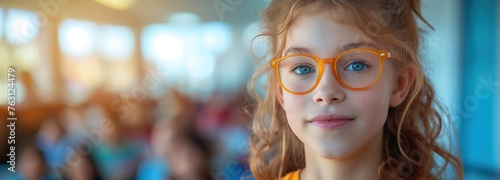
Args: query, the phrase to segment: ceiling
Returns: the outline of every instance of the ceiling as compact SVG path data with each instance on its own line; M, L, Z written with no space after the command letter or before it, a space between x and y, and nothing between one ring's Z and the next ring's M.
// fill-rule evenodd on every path
M88 19L92 20L109 22L125 22L140 25L167 22L170 15L180 12L191 12L197 14L202 21L223 21L234 25L241 24L247 24L258 19L258 14L261 9L266 6L269 0L136 0L134 4L131 8L124 10L117 10L106 6L91 0L0 0L0 6L10 8L8 7L20 8L40 12L45 12L48 18L58 17L63 18L70 17ZM53 6L40 5L39 2L44 2Z

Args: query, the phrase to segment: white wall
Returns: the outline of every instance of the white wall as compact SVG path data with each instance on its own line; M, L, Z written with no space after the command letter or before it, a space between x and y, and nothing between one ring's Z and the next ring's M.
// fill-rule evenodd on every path
M442 134L447 134L452 133L454 140L458 140L458 128L460 120L460 115L461 105L460 100L461 84L461 66L462 62L461 53L462 38L460 29L462 29L461 21L461 4L454 0L442 0L438 1L432 0L424 0L422 3L422 14L427 21L433 26L435 30L430 29L422 22L420 22L420 27L425 27L424 38L421 43L421 56L424 61L424 68L427 75L430 79L436 90L436 97L448 110L451 115L452 123L445 123L445 129L452 130L452 132L445 132ZM449 136L442 136L442 142L448 146L459 147L458 143L448 141ZM454 153L459 153L458 149L454 149Z
M435 29L433 32L430 28L426 28L425 38L422 42L422 57L428 62L425 65L427 75L431 80L434 85L438 97L450 110L453 115L453 111L459 111L460 103L460 82L461 56L460 52L462 41L460 29L461 29L461 5L455 0L443 0L439 1L431 0L424 0L422 4L422 14ZM422 28L425 23L420 23Z

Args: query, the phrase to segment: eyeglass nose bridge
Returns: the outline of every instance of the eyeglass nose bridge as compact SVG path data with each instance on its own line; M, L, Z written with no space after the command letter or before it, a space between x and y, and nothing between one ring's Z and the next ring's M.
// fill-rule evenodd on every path
M324 69L325 64L329 64L333 67L331 68L334 69L335 65L336 62L339 57L338 55L337 57L322 59L317 58L319 59L317 59L318 65L323 67Z
M337 58L338 57L334 57L334 58L321 59L320 61L322 64L329 63L327 64L332 64L332 66L335 62Z
M331 67L330 67L334 77L340 84L344 84L340 78L338 76L336 68L336 62L339 57L341 57L342 54L335 57L322 59L317 58L318 66L320 66L320 74L317 80L316 85L312 88L314 89L319 83L322 79L323 74L326 69L325 65L330 63Z

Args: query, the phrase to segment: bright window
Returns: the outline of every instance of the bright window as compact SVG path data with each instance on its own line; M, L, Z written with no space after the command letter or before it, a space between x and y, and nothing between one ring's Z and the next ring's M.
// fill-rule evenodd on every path
M229 25L223 22L209 22L211 23L206 23L202 25L202 27L201 34L203 47L208 50L215 55L220 55L226 51L228 49L232 42L232 31Z
M142 41L141 43L144 59L162 71L162 76L169 77L169 83L174 83L180 78L184 76L186 67L185 63L185 59L188 53L187 41L184 40L184 33L179 29L174 26L166 24L157 24L146 27L141 36Z
M108 90L116 92L123 91L127 91L138 80L137 67L134 56L135 42L133 31L129 27L116 25L102 25L86 21L71 19L67 19L60 24L59 31L59 44L62 54L62 69L69 95L68 99L70 103L77 103L83 101L97 88L102 86Z
M102 42L98 44L100 44L100 51L104 56L106 60L112 60L110 61L119 60L123 60L131 55L134 49L134 39L133 32L127 27L121 26L117 26L107 25L102 27L101 38Z
M104 61L105 71L106 77L107 75L105 86L108 90L116 92L127 91L138 81L137 67L135 63L134 52L135 42L133 33L131 29L125 26L105 25L100 30L99 49Z
M36 14L32 12L21 10L15 9L11 9L7 11L5 23L6 23L5 36L8 42L13 45L20 45L25 44L29 42L35 38L38 34L40 25Z
M237 63L225 64L220 60L227 59L228 50L231 46L233 42L233 35L231 27L227 24L223 22L214 22L200 23L195 15L188 13L181 13L175 15L170 18L170 22L165 24L155 24L146 27L142 33L141 38L141 45L144 57L146 61L158 68L165 82L176 86L182 90L196 96L207 97L216 89L215 84L218 82L224 82L226 77L220 76L221 72L228 72L232 69L238 69L242 67L232 67ZM236 74L230 74L229 76L239 77L239 73L243 71L237 71ZM240 62L243 58L231 59Z
M40 29L40 25L37 14L34 12L10 8L12 9L4 10L0 9L0 38L4 40L0 47L0 67L14 66L17 72L27 72L32 78L31 86L33 87L31 93L35 93L34 95L43 100L47 100L53 97L54 94L52 77L53 73L52 68L52 59L47 57L50 51L50 42L42 40L43 38L48 36L50 32L46 29ZM23 83L20 78L18 84L19 92L23 92ZM5 83L4 79L0 78L1 83ZM20 101L23 93L19 93Z
M96 46L98 37L96 37L99 33L97 32L98 26L92 22L70 19L68 19L61 22L58 33L59 46L61 50L61 66L65 84L68 90L67 92L68 98L67 96L68 103L78 103L84 101L92 91L100 86L103 82L103 64L99 59Z
M71 56L84 56L89 54L95 50L97 35L97 25L91 22L76 20L66 20L61 23L59 30L59 46L64 53Z

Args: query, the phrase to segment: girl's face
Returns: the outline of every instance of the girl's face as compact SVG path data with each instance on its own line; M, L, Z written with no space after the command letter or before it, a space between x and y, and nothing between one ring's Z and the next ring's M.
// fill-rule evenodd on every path
M322 157L330 159L344 159L363 149L370 148L371 144L377 144L376 148L381 148L383 126L386 120L389 106L397 106L401 101L394 89L396 85L396 75L390 59L384 61L383 71L377 83L367 90L357 91L347 89L341 86L334 76L331 70L331 64L325 64L321 80L316 88L312 92L302 95L297 95L286 92L278 84L278 98L285 111L289 125L296 136L304 143L306 151L311 150ZM315 14L311 15L302 15L291 27L287 35L283 56L292 49L299 50L293 53L309 53L323 59L334 57L345 50L361 47L384 50L386 49L370 39L360 31L347 25L335 22L326 14Z

